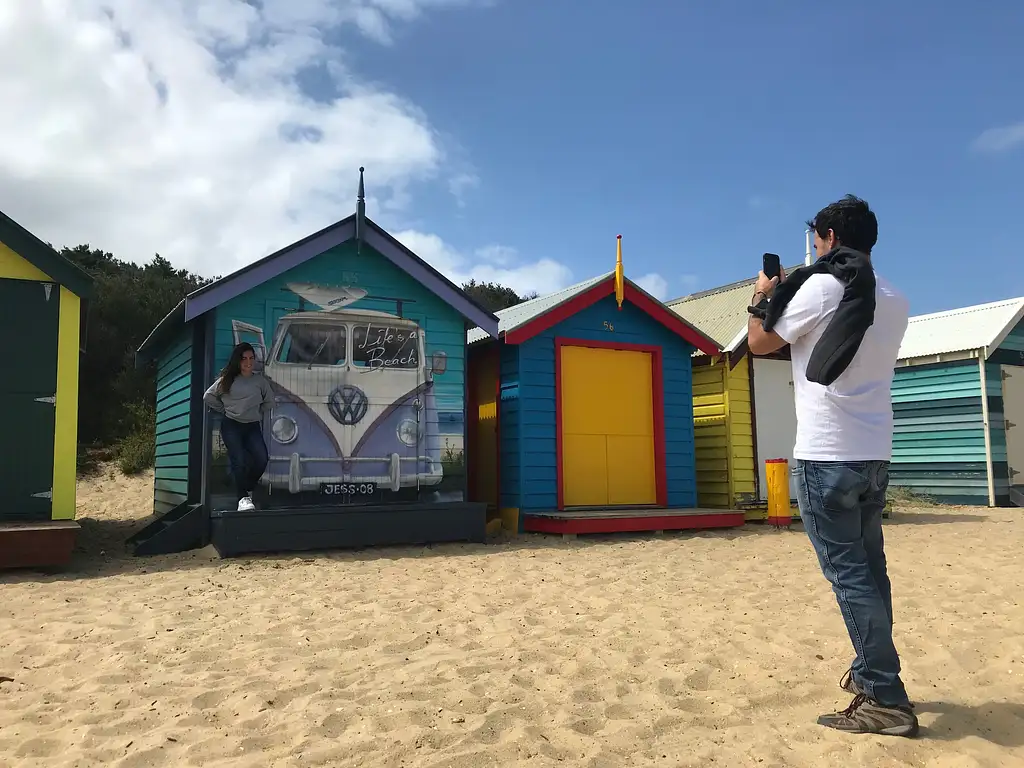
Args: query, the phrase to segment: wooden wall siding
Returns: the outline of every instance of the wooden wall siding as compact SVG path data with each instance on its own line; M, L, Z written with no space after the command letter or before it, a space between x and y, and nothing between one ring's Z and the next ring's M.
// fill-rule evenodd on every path
M520 506L523 511L556 509L557 503L555 417L555 337L561 337L662 346L663 351L667 500L669 507L695 507L697 503L691 364L692 346L628 302L619 311L613 296L609 296L519 346L518 355L520 450L521 469L519 482ZM615 330L606 330L604 322L609 323ZM502 465L503 476L507 471L507 462Z
M188 493L190 415L192 392L193 327L189 326L180 331L178 336L161 357L158 365L156 407L156 446L154 496L154 514L163 514L186 500Z
M748 356L744 356L731 371L726 357L711 365L707 358L698 358L701 363L693 367L693 394L698 502L701 507L729 508L738 503L755 500L757 476L753 435Z
M752 406L749 365L749 355L745 355L728 374L728 418L731 441L731 499L730 506L756 500L758 471L755 463L756 457L753 432L753 410Z
M994 355L990 357L990 361L1011 365L1024 366L1024 321L1016 326L998 348Z
M522 455L521 427L520 420L521 412L519 394L519 346L502 344L500 365L501 397L499 408L500 471L499 475L500 491L500 507L518 509L521 501L520 494Z
M974 360L897 369L893 381L894 432L891 484L928 496L945 503L988 505L988 490L979 365ZM992 455L997 503L1008 497L1005 430L1002 408L1002 384L999 365L987 363L986 373Z

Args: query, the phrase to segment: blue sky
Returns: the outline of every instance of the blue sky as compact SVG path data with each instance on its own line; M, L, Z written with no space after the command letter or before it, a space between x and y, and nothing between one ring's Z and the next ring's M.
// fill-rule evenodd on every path
M804 220L848 191L866 198L881 219L876 268L907 291L914 314L1024 295L1024 269L1015 266L1024 158L1023 2L1007 0L940 5L908 0L841 3L742 0L615 3L605 0L259 0L81 0L75 3L20 3L0 20L0 209L54 245L93 244L128 260L147 261L156 253L207 276L226 274L354 212L357 167L366 165L369 215L452 279L494 279L522 291L551 291L613 268L616 234L623 233L625 272L664 299L754 276L764 251L778 252L787 264L802 260Z
M533 1L433 14L401 30L390 48L354 39L354 65L417 103L473 168L481 183L466 192L462 209L451 197L414 189L416 218L459 247L490 240L566 262L579 279L614 265L614 235L622 232L627 275L656 272L667 279L672 297L754 274L763 251L779 252L787 263L802 258L804 221L826 203L850 192L866 198L880 217L880 239L875 254L877 269L907 291L914 314L1024 294L1024 269L1016 248L1024 154L1024 127L1010 146L982 151L974 143L988 129L1024 124L1023 49L1024 3L995 1L928 14L916 2L790 2L640 3L628 13L622 3L590 0L585 14L577 4Z

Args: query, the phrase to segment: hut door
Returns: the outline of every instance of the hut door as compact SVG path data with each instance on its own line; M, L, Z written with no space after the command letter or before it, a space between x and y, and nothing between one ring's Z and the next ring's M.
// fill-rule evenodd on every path
M643 506L657 504L655 447L654 443L653 376L651 352L563 345L560 349L560 434L562 501L564 507Z
M787 458L791 470L794 464L793 453L795 445L797 425L791 361L760 358L750 358L753 366L755 425L757 443L756 450L757 470L759 474L759 494L762 501L767 499L767 485L764 461L773 458ZM792 474L790 474L790 489L791 499L796 499L796 485Z
M1002 366L1003 407L1006 436L1009 482L1011 486L1024 486L1024 367L1010 366Z
M0 521L31 521L50 520L52 511L53 463L58 353L59 286L53 283L0 278L0 347L4 351L5 362L0 368L0 399L5 405L5 424L0 436Z

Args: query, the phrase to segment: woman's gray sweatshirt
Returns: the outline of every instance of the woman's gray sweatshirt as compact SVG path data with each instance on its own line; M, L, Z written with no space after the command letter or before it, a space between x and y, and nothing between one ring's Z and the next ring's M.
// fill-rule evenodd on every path
M228 393L220 394L220 377L204 393L204 403L212 409L237 422L248 423L261 421L263 415L274 406L274 396L268 380L261 375L255 373L249 376L240 375L235 378Z

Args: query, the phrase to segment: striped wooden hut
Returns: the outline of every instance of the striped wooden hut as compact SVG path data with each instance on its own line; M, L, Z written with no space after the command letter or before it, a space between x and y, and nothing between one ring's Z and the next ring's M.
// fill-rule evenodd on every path
M1011 503L1024 506L1024 372L1024 297L912 317L902 344L893 383L895 427L891 484L945 503L995 506Z
M0 433L0 568L62 565L70 560L79 527L76 522L77 442L80 356L84 351L87 308L95 290L92 278L14 220L0 212L0 343L7 357L0 367L0 395L5 405L5 427Z

